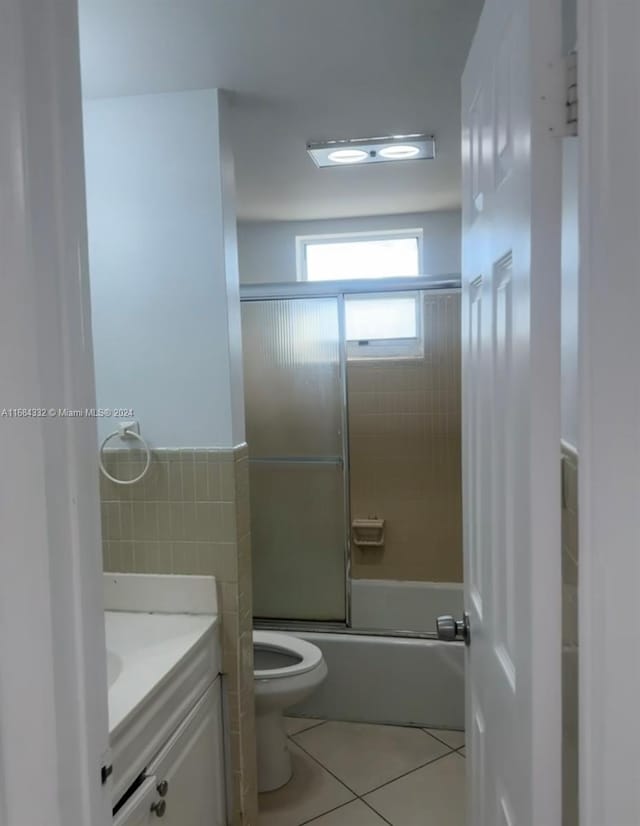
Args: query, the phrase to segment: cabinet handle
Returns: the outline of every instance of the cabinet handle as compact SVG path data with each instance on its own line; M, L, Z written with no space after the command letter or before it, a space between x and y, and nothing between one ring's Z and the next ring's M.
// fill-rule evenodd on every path
M160 797L164 798L168 793L169 785L167 780L162 780L157 786L157 791Z
M160 818L164 816L166 809L167 805L165 800L159 800L161 801L154 802L151 806L151 812L155 813L156 816Z

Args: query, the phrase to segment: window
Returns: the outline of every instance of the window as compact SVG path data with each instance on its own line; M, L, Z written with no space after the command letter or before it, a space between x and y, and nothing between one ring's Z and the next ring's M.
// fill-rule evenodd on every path
M416 298L415 294L389 296L384 293L373 296L361 296L349 297L345 303L345 316L346 336L348 341L379 340L409 338L416 338L418 334L415 306Z
M393 277L411 277L420 275L422 256L422 229L410 229L377 233L355 233L327 236L306 236L297 238L298 280L319 281L386 278Z
M394 293L362 294L345 296L345 329L347 344L347 354L350 359L395 358L414 358L423 355L422 319L420 294L416 292L398 292Z
M327 236L297 237L298 276L300 280L325 281L403 277L417 277L421 274L422 250L422 229L410 229L380 233L364 233ZM422 331L421 304L418 293L397 292L351 295L345 300L345 320L348 357L358 359L422 356Z

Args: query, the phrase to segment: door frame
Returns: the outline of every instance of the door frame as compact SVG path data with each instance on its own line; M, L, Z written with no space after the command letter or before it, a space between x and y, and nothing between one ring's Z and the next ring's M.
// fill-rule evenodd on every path
M40 826L107 826L111 821L111 783L102 783L101 768L109 765L108 722L96 429L95 419L44 415L16 418L0 416L0 773L0 824ZM4 408L79 409L96 407L89 300L77 0L4 0L0 6L0 306L0 411Z
M357 279L338 281L309 281L305 279L294 282L240 285L240 305L256 302L306 300L325 298L336 298L339 332L340 391L344 493L344 525L345 545L344 560L345 582L345 620L323 621L292 619L257 618L256 627L293 633L317 632L384 635L393 637L433 639L437 637L435 631L395 630L384 630L373 628L352 627L352 590L351 571L352 559L350 482L348 408L348 379L347 375L348 349L345 332L345 299L351 295L381 294L407 292L415 293L432 292L442 295L451 293L460 296L461 290L460 274L448 274L440 276L396 277L380 279Z
M639 72L640 7L636 0L578 0L578 27L580 167L579 430L579 520L580 542L579 583L580 826L628 826L640 822L640 796L637 789L640 765L635 711L640 690L640 620L635 612L640 578L640 452L638 448L640 419L640 324L640 115Z
M636 447L640 411L638 262L640 258L640 124L638 97L640 13L634 0L578 0L578 31L581 153L580 384L580 801L582 826L627 826L640 820L640 802L636 790L640 765L632 713L640 691L640 670L632 644L638 640L638 622L633 611L640 571L639 534L640 451ZM3 615L12 621L0 624L0 725L0 822L57 825L76 821L99 826L110 822L109 800L93 769L105 750L106 712L100 591L98 491L95 452L82 449L96 433L90 425L79 434L66 428L67 461L51 474L31 476L12 473L12 504L29 508L29 554L0 554L0 591ZM3 191L2 217L26 237L0 235L5 250L0 291L3 303L27 326L0 327L0 345L18 367L10 383L3 374L3 395L16 391L16 406L29 392L44 400L46 367L74 366L69 398L76 401L93 395L93 375L87 329L60 328L60 308L78 298L86 312L86 232L83 213L68 213L84 197L81 173L81 112L76 0L4 0L0 14L0 98L8 100L0 127L0 179ZM80 256L85 281L66 280L59 307L46 312L64 352L45 346L44 330L28 340L23 331L37 331L34 306L21 302L15 286L32 288L43 271L28 257L30 233L42 229L41 219L23 209L23 194L9 178L11 160L22 162L22 173L37 167L61 198L50 202L47 220L64 242ZM61 434L35 422L29 440L0 439L4 464L20 461L22 468L41 469ZM2 542L25 541L25 524L18 511L2 511ZM52 516L72 539L66 553L52 542L47 530ZM72 493L64 509L51 504L53 489L62 485ZM59 246L48 271L60 275L63 269ZM52 139L48 147L34 139L38 132ZM11 113L15 145L6 129ZM39 94L44 93L49 107L38 106ZM16 668L21 680L4 678ZM52 720L65 720L65 728L51 725ZM33 725L41 711L45 726ZM35 497L34 477L41 483Z

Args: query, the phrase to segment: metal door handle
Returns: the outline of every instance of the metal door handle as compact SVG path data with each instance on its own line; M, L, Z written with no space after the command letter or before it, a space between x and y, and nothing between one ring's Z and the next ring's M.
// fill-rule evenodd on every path
M470 645L470 622L469 615L466 611L463 616L462 620L455 620L453 616L449 615L443 615L438 617L436 621L438 639L445 642L464 641L466 645Z

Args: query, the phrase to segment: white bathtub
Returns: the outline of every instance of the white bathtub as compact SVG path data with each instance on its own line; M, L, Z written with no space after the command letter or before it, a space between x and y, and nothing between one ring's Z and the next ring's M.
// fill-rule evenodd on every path
M459 583L451 583L358 579L352 579L351 584L351 624L354 629L426 632L436 632L436 618L442 614L450 614L458 618L463 614L463 585Z
M434 640L413 639L333 633L301 633L297 635L318 645L322 650L328 666L328 677L319 690L307 701L291 710L292 714L326 719L411 725L462 730L464 726L464 645L460 643L444 643Z

